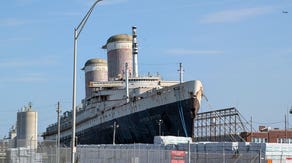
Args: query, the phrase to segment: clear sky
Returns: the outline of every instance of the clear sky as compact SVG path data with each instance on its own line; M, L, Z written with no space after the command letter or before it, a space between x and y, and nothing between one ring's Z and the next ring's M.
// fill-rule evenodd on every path
M111 35L125 33L131 34L131 26L136 25L138 34L139 50L139 66L140 74L154 73L159 72L166 80L178 80L179 76L177 71L179 62L182 62L185 70L184 80L200 79L204 86L205 94L210 102L202 101L201 111L206 111L236 106L248 121L252 115L254 122L254 126L263 125L284 128L284 115L292 104L292 31L292 1L288 0L277 1L273 0L254 0L250 1L242 0L182 0L162 1L152 0L143 1L131 0L104 0L97 5L80 36L78 42L77 102L79 103L84 96L84 73L80 70L89 58L106 58L106 52L100 48ZM16 124L16 112L31 101L39 116L39 133L43 132L46 126L56 121L56 104L60 100L63 111L71 109L72 93L73 47L73 29L77 26L95 0L2 0L0 7L0 97L1 104L0 123L0 138L7 134L11 125ZM292 114L289 121L292 127Z

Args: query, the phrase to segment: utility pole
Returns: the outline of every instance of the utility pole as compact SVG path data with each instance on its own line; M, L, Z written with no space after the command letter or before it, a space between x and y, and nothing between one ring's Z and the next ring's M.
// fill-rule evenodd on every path
M289 128L289 108L287 111L287 128L289 131L290 126Z
M57 141L57 146L56 155L57 153L56 158L57 159L56 163L59 163L60 157L60 112L61 114L60 102L58 102L56 111L57 113L57 120L58 126Z
M285 113L285 141L283 142L287 143L287 115Z
M253 136L253 129L252 122L253 124L252 115L251 117L250 124L251 132L250 130L251 133L250 140L251 138L250 142L252 142Z

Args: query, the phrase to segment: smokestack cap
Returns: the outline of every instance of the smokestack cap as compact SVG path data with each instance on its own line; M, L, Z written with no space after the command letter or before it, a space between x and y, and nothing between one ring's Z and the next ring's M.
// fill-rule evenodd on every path
M118 34L120 35L115 35L110 37L107 41L107 44L112 42L121 41L127 41L131 42L132 40L132 35L124 34Z
M82 69L83 70L84 70L86 66L95 65L93 64L103 65L107 65L107 61L103 59L95 58L91 59L90 59L87 61Z

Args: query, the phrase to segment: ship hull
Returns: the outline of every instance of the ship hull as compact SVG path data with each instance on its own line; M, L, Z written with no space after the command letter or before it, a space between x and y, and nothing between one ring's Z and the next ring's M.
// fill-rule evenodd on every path
M195 109L197 103L196 98L191 98L155 107L114 119L110 121L103 123L81 131L76 133L77 139L77 144L113 144L113 135L114 130L113 125L115 121L118 126L116 129L115 143L118 144L141 143L153 143L154 137L159 135L159 133L162 135L185 136L191 137L193 134L193 122L194 114L198 111ZM69 147L71 140L71 136L61 138L61 142ZM161 125L159 125L159 120L163 120Z

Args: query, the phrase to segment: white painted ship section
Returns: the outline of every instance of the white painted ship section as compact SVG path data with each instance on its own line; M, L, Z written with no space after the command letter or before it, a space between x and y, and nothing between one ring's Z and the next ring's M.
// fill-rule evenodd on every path
M107 50L109 51L119 49L132 49L132 44L131 42L127 42L115 41L117 42L112 42L107 44Z
M107 67L106 67L102 65L89 65L91 66L86 66L84 70L85 70L85 72L95 71L99 71L106 72L107 71Z

